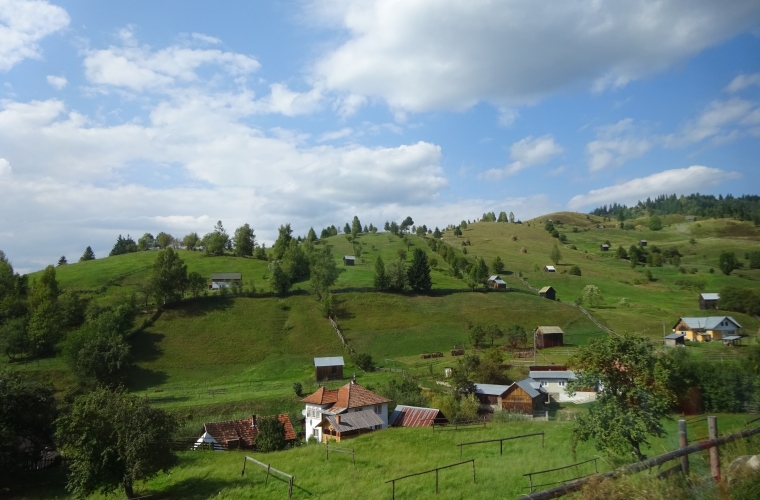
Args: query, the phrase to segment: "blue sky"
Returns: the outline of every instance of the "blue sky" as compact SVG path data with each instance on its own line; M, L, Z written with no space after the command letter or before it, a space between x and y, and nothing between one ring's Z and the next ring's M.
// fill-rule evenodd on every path
M664 193L760 193L760 5L757 1L677 0L470 1L442 0L329 0L266 2L145 1L141 2L57 2L0 0L0 247L21 272L39 269L65 255L74 262L89 244L100 258L106 255L118 234L210 232L218 219L231 231L247 221L262 241L271 243L280 224L290 222L298 234L332 224L342 227L356 213L364 223L403 219L407 215L431 227L504 210L524 219L559 210L587 211L604 203L627 203Z

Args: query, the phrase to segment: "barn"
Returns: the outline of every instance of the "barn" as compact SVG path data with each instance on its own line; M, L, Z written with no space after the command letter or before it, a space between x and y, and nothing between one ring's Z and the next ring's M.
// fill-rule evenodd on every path
M449 421L439 409L418 407L403 405L397 405L389 418L389 426L396 427L426 427L435 424L445 424Z
M505 289L507 288L507 284L498 275L494 275L489 277L487 283L489 287L496 289Z
M315 379L318 381L333 379L339 379L343 378L343 374L344 360L342 356L337 356L331 357L314 358L315 374Z
M550 300L556 300L556 291L550 286L546 286L539 290L539 296Z
M535 344L535 348L540 349L554 347L560 347L564 345L563 338L564 332L559 326L538 326L534 332Z
M701 310L717 309L720 297L719 293L701 293L699 297L699 305Z
M600 249L602 252L606 252L609 251L610 247L610 245L605 243L605 244L600 245Z
M639 246L642 247L646 247L648 244L647 240L642 239L642 240L639 241Z
M517 382L513 383L501 397L501 406L503 410L522 413L532 415L534 410L541 409L548 399L548 393L541 387L540 383L530 378L526 378Z
M503 396L511 386L509 385L485 384L475 384L475 390L474 395L479 401L483 409L493 409L498 407L501 405Z
M211 283L209 288L216 290L222 287L241 286L242 282L242 273L236 273L211 273Z
M555 266L547 265L544 268L544 272L549 272L553 273L556 272Z
M679 345L685 345L685 334L678 333L674 333L664 337L664 345L667 347L675 347Z
M344 266L354 266L355 262L355 258L356 257L347 255L343 257L343 260Z

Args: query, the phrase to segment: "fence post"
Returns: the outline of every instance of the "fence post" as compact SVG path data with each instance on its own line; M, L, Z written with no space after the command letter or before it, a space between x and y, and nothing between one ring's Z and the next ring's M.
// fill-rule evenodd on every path
M545 432L543 430L541 434L542 436L542 448L546 447L545 446L544 443L545 436Z
M393 480L392 483L392 500L395 500L395 480Z
M245 472L245 469L247 460L244 457L244 464L241 474L241 476L243 476Z
M438 494L438 482L439 470L437 469L435 469L436 478L435 487L435 493Z
M688 447L687 428L686 421L682 419L678 421L679 431L679 444L680 448ZM689 472L689 462L688 455L684 455L681 459L681 466L683 476L688 476Z
M288 496L290 499L292 496L292 491L294 480L294 476L291 476L289 483L289 487Z
M711 448L710 449L710 461L712 477L719 483L721 479L721 475L719 452L719 448L716 446ZM708 416L708 432L710 441L718 438L717 416Z
M473 477L473 481L475 484L476 480L476 474L475 465L475 461L473 458L472 463Z
M267 466L267 473L265 481L265 486L266 486L268 482L268 478L270 473L271 464Z

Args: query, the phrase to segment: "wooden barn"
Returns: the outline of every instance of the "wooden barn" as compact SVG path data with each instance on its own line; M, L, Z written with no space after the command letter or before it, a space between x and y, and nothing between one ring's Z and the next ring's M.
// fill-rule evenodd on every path
M639 246L642 247L646 247L648 244L647 240L643 240L643 239L639 241Z
M700 309L704 310L717 309L720 297L719 293L701 293L699 297L699 303Z
M330 357L314 358L315 374L316 381L320 381L334 379L343 379L343 374L344 360L342 356L338 356L334 357Z
M544 272L549 272L553 273L556 272L555 266L547 265L544 268Z
M546 286L539 290L539 296L550 300L556 300L556 291L550 286Z
M535 348L540 349L554 347L560 347L564 345L563 338L564 332L559 326L538 326L534 332L535 342Z
M609 251L610 247L610 245L605 243L605 244L600 245L600 249L602 252L606 252Z
M494 275L489 277L487 283L489 287L496 289L505 289L507 288L507 284L498 275Z
M685 219L686 222L695 222L697 220L696 216L686 216Z
M503 396L511 386L509 385L485 384L475 384L475 390L474 395L479 401L482 408L488 410L498 408L502 403L502 398Z
M343 257L343 260L344 266L354 266L355 264L355 258L356 257L347 255Z
M674 333L664 337L664 345L667 347L675 347L679 345L685 345L685 334Z
M208 288L216 290L222 287L241 286L242 282L242 273L211 273L211 283Z
M389 418L389 426L396 427L423 427L432 426L433 424L440 425L448 423L448 419L445 416L439 409L418 407L402 405L397 405Z
M517 382L513 383L501 397L501 406L503 410L522 413L532 415L534 410L540 410L548 400L548 395L538 382L530 378L526 378Z
M259 429L257 416L253 415L251 418L236 420L216 422L209 422L204 424L201 436L206 443L210 443L211 445L218 444L221 449L231 450L238 449L255 449L255 444ZM296 439L296 435L290 420L287 414L280 414L280 415L262 418L276 418L284 425L285 431L285 440L290 446Z

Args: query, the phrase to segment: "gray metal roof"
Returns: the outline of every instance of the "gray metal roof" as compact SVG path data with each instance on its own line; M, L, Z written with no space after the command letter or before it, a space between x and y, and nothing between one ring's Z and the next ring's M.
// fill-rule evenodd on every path
M500 276L496 275L493 275L488 278L489 281L493 281L500 280Z
M685 334L673 333L675 334L671 334L664 337L666 339L677 339L683 337L685 337Z
M540 326L536 329L539 333L544 334L562 334L564 333L562 329L560 327L556 326Z
M506 285L506 282L500 279L495 279L497 280L493 280L493 282L498 284L502 284Z
M726 336L722 338L724 339L722 340L726 340L731 341L737 340L741 338L741 336Z
M344 366L344 360L342 356L337 356L335 357L330 357L314 358L314 367L337 366Z
M498 396L504 393L511 385L484 384L475 384L475 393L480 394L487 395Z
M574 380L577 378L573 371L529 371L529 378L538 379L561 379Z
M370 429L376 426L383 426L383 421L373 410L362 410L364 411L346 413L340 414L340 425L336 421L336 416L325 413L324 417L337 432L346 432L364 429Z
M554 266L548 265L544 267L546 268L545 269L552 271L556 271Z
M346 255L344 257L345 260L355 260L355 257L354 256Z
M242 273L211 273L211 280L242 280Z
M525 391L531 398L535 398L545 392L540 386L540 383L533 379L529 377L522 380L515 382L515 384Z
M741 327L736 320L729 316L712 316L708 317L684 317L680 318L689 328L696 329L704 329L709 330L716 329L722 321L728 320L732 322L736 327L741 328Z
M702 293L701 296L704 300L718 300L721 298L720 297L719 293Z

